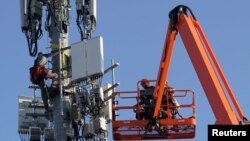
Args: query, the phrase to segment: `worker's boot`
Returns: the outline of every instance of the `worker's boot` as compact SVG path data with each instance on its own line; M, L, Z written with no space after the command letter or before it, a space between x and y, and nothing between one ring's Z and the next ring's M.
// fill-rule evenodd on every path
M48 104L49 102L48 103L43 106L45 106L45 110L44 114L45 116L48 120L52 120L52 107Z

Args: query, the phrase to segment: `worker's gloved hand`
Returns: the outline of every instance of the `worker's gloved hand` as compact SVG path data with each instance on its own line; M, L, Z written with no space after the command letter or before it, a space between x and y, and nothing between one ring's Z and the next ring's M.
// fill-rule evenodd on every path
M58 79L53 79L51 87L55 88L59 88L60 82L60 80Z
M60 83L61 82L57 79L53 79L51 86L49 89L49 95L50 93L49 97L52 98L56 95L60 93L59 87Z

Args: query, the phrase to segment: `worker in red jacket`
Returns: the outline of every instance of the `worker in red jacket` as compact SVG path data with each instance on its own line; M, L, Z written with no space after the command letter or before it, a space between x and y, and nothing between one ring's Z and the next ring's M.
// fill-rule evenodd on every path
M48 97L48 90L45 81L45 79L49 78L52 79L52 84L58 84L57 77L58 79L58 75L45 67L45 65L47 61L47 57L41 53L39 53L36 60L34 62L34 66L30 68L30 79L32 83L39 86L41 92L41 96L45 107L46 112L47 111L49 110Z

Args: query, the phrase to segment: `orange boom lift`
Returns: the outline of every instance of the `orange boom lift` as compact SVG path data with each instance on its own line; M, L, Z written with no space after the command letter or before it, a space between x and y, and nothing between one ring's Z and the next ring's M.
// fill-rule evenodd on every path
M169 12L169 23L166 36L163 50L158 72L157 80L150 80L155 83L154 89L151 93L153 96L153 103L148 107L152 109L151 119L126 119L126 117L118 117L117 113L126 111L136 115L143 111L147 107L139 103L140 96L146 95L151 92L144 90L139 87L140 80L137 84L137 90L133 91L115 92L113 94L113 103L112 107L113 115L112 127L114 140L138 140L161 139L174 139L191 138L195 137L195 128L196 126L194 92L191 90L173 90L175 94L174 97L180 101L186 101L181 99L191 99L186 103L181 103L176 106L171 105L169 102L163 103L164 96L167 100L170 96L168 94L168 85L166 82L167 77L175 40L178 33L179 33L200 81L216 119L216 124L238 125L241 124L250 124L244 115L224 74L200 25L189 8L181 4ZM171 109L175 108L179 109L176 117L174 119L171 115ZM124 104L129 103L134 100L136 104L132 106ZM168 116L161 116L163 112ZM131 101L129 102L120 102L124 100ZM188 112L184 111L187 109L191 110Z

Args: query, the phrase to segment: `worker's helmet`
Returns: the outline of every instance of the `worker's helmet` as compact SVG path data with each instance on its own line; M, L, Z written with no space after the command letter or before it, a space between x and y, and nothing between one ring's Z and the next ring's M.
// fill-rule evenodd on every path
M142 86L145 86L143 85L149 86L150 82L148 79L143 79L140 81Z
M37 61L37 65L42 66L44 66L46 64L47 60L48 59L44 56L38 56Z
M175 89L173 87L169 86L168 87L168 92L169 94L173 94Z

